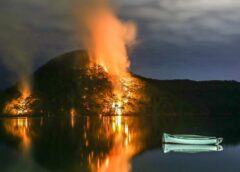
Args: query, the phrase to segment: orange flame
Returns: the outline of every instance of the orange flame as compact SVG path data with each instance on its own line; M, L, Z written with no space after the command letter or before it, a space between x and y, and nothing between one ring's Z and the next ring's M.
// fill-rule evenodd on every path
M129 73L130 61L128 57L128 47L134 44L137 34L137 29L136 25L132 22L128 21L123 21L118 18L109 0L94 0L87 2L77 2L74 6L74 12L77 16L77 20L79 28L79 35L81 39L82 43L87 50L90 58L90 67L101 66L108 75L110 81L111 81L113 89L112 92L114 96L112 98L111 103L114 114L120 115L124 113L123 110L128 101L130 91L126 89L125 83L122 82L127 79L128 80L132 78ZM121 106L118 105L118 102L121 102Z
M136 36L136 29L135 25L131 22L124 22L118 19L117 17L111 9L107 7L103 8L99 8L94 11L95 12L90 14L86 21L89 34L88 40L85 43L87 47L90 56L90 60L92 64L98 64L103 67L105 71L109 73L111 82L112 82L114 90L113 91L117 97L121 97L123 91L121 86L120 79L128 76L128 70L130 63L127 53L127 46L133 44Z
M28 114L32 112L32 111L29 106L31 104L36 100L32 98L28 100L28 99L31 95L31 92L30 87L27 81L23 81L20 83L19 90L22 96L18 97L20 98L14 99L10 102L6 104L6 106L4 110L4 113L15 115L19 115Z
M127 74L130 63L128 58L126 46L130 44L135 40L136 34L136 28L134 24L130 22L123 22L118 19L114 14L112 10L104 8L105 9L99 9L93 14L91 14L88 23L90 37L89 44L89 51L92 61L106 68L112 75L117 76L124 76Z
M20 85L19 91L21 92L21 97L24 99L28 98L31 94L31 90L30 85L27 81L22 81Z

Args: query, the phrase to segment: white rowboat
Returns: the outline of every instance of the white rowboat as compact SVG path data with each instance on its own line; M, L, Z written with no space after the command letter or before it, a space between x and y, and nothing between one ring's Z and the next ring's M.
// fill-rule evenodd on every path
M162 142L164 143L179 144L197 145L219 145L223 140L223 138L210 137L206 136L192 135L172 135L165 133L164 133L162 138Z

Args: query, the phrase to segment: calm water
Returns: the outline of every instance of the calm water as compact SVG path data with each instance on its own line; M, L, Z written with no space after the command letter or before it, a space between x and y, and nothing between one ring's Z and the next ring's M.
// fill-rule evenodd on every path
M173 117L132 117L128 116L122 117L118 116L110 117L72 117L66 118L22 118L0 119L0 162L1 172L48 172L52 171L63 172L80 172L92 172L138 172L181 171L185 172L189 171L207 171L211 172L216 171L223 171L240 172L240 145L238 145L240 138L239 119L228 119L224 118L214 119L203 117L197 119L192 117L177 118ZM186 153L164 153L162 147L161 138L163 132L175 133L211 135L224 137L223 151L219 152L205 152L192 154Z

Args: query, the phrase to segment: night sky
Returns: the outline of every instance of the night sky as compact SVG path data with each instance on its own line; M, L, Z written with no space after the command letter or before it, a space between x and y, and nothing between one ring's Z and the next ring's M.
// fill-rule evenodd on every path
M139 33L137 42L133 49L130 51L131 69L134 73L144 76L159 79L181 79L204 80L240 80L240 0L126 0L118 3L118 16L124 20L133 20L137 24ZM0 88L4 88L14 82L17 78L16 67L6 67L6 59L13 57L7 53L15 50L15 45L21 45L22 50L31 52L30 54L33 58L33 70L45 63L51 58L62 53L81 48L81 46L76 40L76 36L78 32L71 12L72 8L68 0L1 0L0 7L1 14L0 19Z

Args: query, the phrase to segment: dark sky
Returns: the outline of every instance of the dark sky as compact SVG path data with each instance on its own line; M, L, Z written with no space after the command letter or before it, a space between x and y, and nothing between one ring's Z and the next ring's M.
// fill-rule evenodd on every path
M118 14L123 20L133 20L138 26L139 34L137 43L131 52L130 57L132 66L131 70L136 73L148 77L160 79L181 79L204 80L240 80L240 22L239 18L240 14L240 0L134 0L126 0L121 2ZM2 0L0 7L1 14L0 19L0 88L5 87L16 80L17 76L15 73L24 67L23 62L15 59L16 54L8 52L15 52L15 47L20 47L22 51L27 51L33 59L33 70L45 63L51 58L61 53L81 48L76 39L77 30L71 13L72 9L69 0L6 0ZM15 66L9 65L9 61L16 62Z

